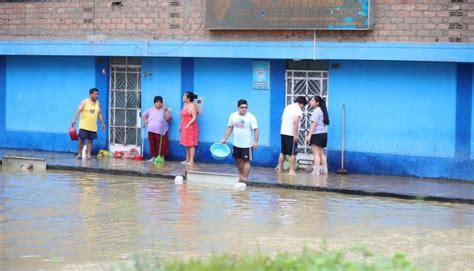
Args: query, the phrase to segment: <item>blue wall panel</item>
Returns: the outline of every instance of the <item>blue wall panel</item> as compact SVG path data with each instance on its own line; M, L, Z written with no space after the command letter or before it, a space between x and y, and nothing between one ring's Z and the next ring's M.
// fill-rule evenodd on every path
M163 97L165 105L172 109L172 120L170 124L169 139L175 141L179 140L179 131L180 111L182 102L181 87L181 59L177 58L144 58L142 61L142 70L147 76L142 78L142 108L143 112L153 106L153 98L158 95ZM145 145L145 153L149 155L149 144L147 139ZM173 155L182 150L171 149L170 152Z
M182 58L181 61L181 92L183 96L185 92L189 91L194 92L194 59L192 58Z
M467 151L472 150L472 84L471 70L469 64L443 63L371 62L331 61L340 64L339 68L331 68L329 76L329 106L331 121L329 132L328 158L332 172L340 168L341 146L341 106L346 104L345 155L345 166L350 172L389 175L402 175L469 180L474 180L474 161L468 159Z
M95 85L95 63L93 57L7 57L6 110L6 130L13 131L23 131L57 133L65 133L72 120L80 100L88 96L88 90Z
M456 142L455 144L456 160L470 160L471 132L471 124L472 92L472 75L471 64L458 64L457 67L456 94L457 92L456 105Z
M237 101L240 99L246 99L249 104L249 112L255 115L259 124L260 136L259 144L263 146L268 146L270 137L270 91L266 90L252 90L252 76L253 62L249 60L215 59L195 59L195 93L204 99L203 113L198 120L200 132L199 137L200 142L214 143L221 140L226 128L229 115L237 110ZM232 137L228 140L232 143Z
M331 121L329 150L341 150L341 109L344 103L346 107L345 132L345 147L347 151L387 154L407 155L454 158L456 103L456 64L446 63L392 62L379 62L337 61L340 65L338 69L332 68L329 74L329 106Z
M265 153L266 157L271 157L274 165L276 166L281 147L280 131L281 125L281 118L283 111L285 107L285 81L286 61L282 60L273 60L271 63L271 88L270 123L270 139L271 153L266 154Z
M68 151L75 152L77 148L77 142L70 141L67 131L81 100L88 97L88 90L93 87L97 87L101 90L99 98L102 105L102 110L108 110L103 104L107 102L108 74L103 75L104 79L96 78L101 71L96 70L103 66L107 70L107 62L100 64L96 62L95 57L34 57L12 56L6 58L6 66L5 102L5 112L4 117L5 128L0 139L0 147L26 149L46 150L51 151ZM106 147L106 131L99 131L99 138L94 143L94 150Z
M470 156L471 160L474 160L474 66L472 63L471 65L471 103L472 101L471 108L471 147Z
M6 103L6 57L2 56L0 56L0 145L3 139L4 141L5 125Z

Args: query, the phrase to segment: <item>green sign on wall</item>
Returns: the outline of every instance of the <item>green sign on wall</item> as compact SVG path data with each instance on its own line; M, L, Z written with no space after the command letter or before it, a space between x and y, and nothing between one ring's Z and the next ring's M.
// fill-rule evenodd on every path
M372 23L372 0L205 0L205 28L210 30L241 29L294 29L317 30L367 30L371 29Z

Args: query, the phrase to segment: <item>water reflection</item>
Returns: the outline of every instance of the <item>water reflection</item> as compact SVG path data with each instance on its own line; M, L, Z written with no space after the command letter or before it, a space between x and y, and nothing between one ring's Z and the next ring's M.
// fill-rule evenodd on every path
M151 253L163 256L185 257L202 256L215 252L245 253L259 249L264 252L293 251L304 246L319 247L325 239L330 248L345 248L363 244L378 255L390 255L397 251L406 251L415 262L429 270L449 270L472 269L474 213L470 205L430 203L381 198L351 196L326 193L256 188L250 187L248 191L239 193L223 188L192 186L176 186L168 180L53 171L43 174L4 171L0 176L0 269L60 269L72 267L79 269L101 269L118 261L130 259L136 254ZM308 180L308 182L325 182L324 175Z

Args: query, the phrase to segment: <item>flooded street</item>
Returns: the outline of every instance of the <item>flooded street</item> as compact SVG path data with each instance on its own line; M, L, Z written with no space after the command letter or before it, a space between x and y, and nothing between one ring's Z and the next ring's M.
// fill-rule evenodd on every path
M172 181L139 177L128 177L75 172L51 171L44 173L12 172L5 170L0 172L0 270L104 269L122 261L132 260L136 255L151 254L166 257L193 257L225 252L241 254L258 250L267 253L298 250L304 247L319 248L325 243L329 249L347 249L360 246L367 248L378 256L390 256L397 252L405 252L413 263L423 270L474 270L474 211L472 205L443 203L343 195L332 193L249 187L247 191L238 193L222 188L175 186Z

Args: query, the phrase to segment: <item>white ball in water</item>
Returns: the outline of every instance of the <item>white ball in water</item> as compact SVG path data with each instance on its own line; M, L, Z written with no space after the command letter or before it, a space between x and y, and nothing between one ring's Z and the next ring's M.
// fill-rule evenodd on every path
M245 183L240 182L235 184L234 183L233 189L236 191L245 191L247 186Z
M177 185L182 185L183 183L183 177L181 176L176 176L174 180L174 183Z

